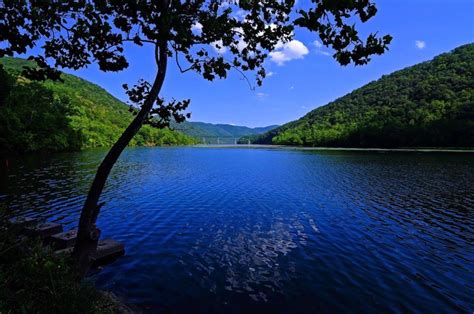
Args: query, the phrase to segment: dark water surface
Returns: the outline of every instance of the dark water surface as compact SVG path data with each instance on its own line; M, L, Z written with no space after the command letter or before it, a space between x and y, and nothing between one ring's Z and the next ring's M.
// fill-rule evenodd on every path
M326 152L246 149L178 148L142 148L126 150L113 172L102 200L107 202L98 221L104 235L126 243L127 255L95 275L94 279L100 288L111 290L131 304L135 304L146 312L272 312L277 313L396 312L473 312L474 305L474 154ZM33 156L2 161L0 183L0 202L7 203L12 213L41 217L75 227L84 195L104 151L94 151L69 154L61 154L48 157Z

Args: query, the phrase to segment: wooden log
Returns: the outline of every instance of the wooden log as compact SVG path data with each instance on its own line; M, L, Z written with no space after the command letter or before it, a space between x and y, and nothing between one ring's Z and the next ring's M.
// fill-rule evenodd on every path
M91 258L92 260L92 266L96 267L105 265L110 263L114 261L119 257L125 255L125 249L123 244L116 241L112 239L105 239L98 242L97 250L93 253ZM73 247L68 247L70 248L63 249L55 252L58 254L63 254L70 255L73 251Z
M33 218L23 217L19 217L9 220L10 224L20 227L25 235L31 237L36 237L42 239L44 244L48 245L49 248L55 250L57 254L66 254L70 255L73 251L73 245L75 244L77 236L77 231L76 229L63 232L63 227L61 224L53 223L49 223L37 224L37 220ZM107 239L98 241L97 249L91 256L93 266L96 267L108 264L125 254L125 249L123 244L111 239Z
M73 229L66 232L55 234L49 237L48 242L54 249L59 250L65 249L74 246L77 236L77 229Z
M61 224L53 223L44 223L38 225L32 226L28 226L24 228L24 233L29 236L36 237L40 237L38 238L44 239L52 235L60 233L64 230Z
M125 249L123 244L116 241L112 239L107 239L99 241L96 252L92 256L92 261L93 266L99 266L104 265L110 263L114 261L119 257L125 255Z

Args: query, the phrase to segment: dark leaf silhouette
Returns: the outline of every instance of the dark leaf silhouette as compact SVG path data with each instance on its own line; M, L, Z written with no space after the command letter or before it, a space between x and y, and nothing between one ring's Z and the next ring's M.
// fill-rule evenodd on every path
M364 44L354 26L348 26L347 21L356 15L363 23L376 14L376 8L370 0L341 1L323 0L313 0L311 9L299 12L300 18L292 19L293 0L240 1L223 6L221 1L214 0L156 1L80 1L74 2L52 1L19 1L7 0L0 3L0 57L24 53L34 46L40 48L35 58L39 67L25 69L24 75L32 79L43 80L47 78L58 79L60 75L53 68L68 68L76 70L95 63L101 71L119 71L129 67L124 52L124 43L129 42L139 46L150 45L154 48L154 60L157 70L154 80L150 82L140 81L128 93L130 100L139 110L131 110L136 116L111 149L99 167L83 208L79 225L78 238L74 251L79 277L83 276L88 269L90 253L96 248L97 241L89 236L96 232L95 222L100 211L99 200L110 171L124 149L145 122L161 127L166 126L171 118L181 122L188 114L181 113L186 108L190 101L172 101L166 104L158 98L166 75L168 59L174 60L181 72L193 71L210 81L219 78L226 78L229 71L234 69L248 80L261 85L265 76L264 61L277 44L284 43L292 39L295 27L302 27L315 32L326 46L332 47L335 51L334 58L343 65L353 62L357 65L368 63L371 55L383 53L392 38L386 36L380 40L372 34ZM245 18L239 18L235 13L239 10L244 13ZM248 79L246 75L253 75L254 79Z

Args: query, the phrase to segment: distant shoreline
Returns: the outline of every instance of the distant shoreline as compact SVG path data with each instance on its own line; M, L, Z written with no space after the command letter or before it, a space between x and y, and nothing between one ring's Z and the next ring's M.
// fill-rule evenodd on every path
M289 146L281 145L249 144L218 144L220 145L197 144L190 147L203 148L236 148L259 149L277 149L294 150L317 151L352 151L395 152L422 152L427 153L436 152L459 153L474 153L474 148L471 149L467 148L356 148L334 147L311 147Z

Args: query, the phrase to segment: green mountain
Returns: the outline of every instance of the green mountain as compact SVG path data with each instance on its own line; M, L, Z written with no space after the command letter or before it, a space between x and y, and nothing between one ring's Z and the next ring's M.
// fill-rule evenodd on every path
M277 125L262 127L251 128L243 126L239 126L226 124L215 124L200 122L184 122L184 123L174 126L174 128L189 136L194 137L203 142L210 144L217 143L218 139L220 144L233 144L234 141L244 136L262 134L278 127Z
M368 147L474 147L474 44L469 44L457 48L451 52L437 56L433 60L412 66L385 76L358 89L326 105L313 110L300 119L289 123L261 135L250 138L253 143L313 146ZM242 138L240 142L246 142L248 138Z
M19 75L24 65L33 65L27 60L16 58L2 58L0 62L4 66L0 71L0 152L26 152L44 150L52 151L73 150L92 147L104 147L111 146L130 122L133 117L128 111L129 107L111 95L101 87L73 75L63 74L64 83L47 81L43 83L31 82ZM132 141L130 145L172 145L196 143L196 140L182 133L167 129L159 130L145 125Z

